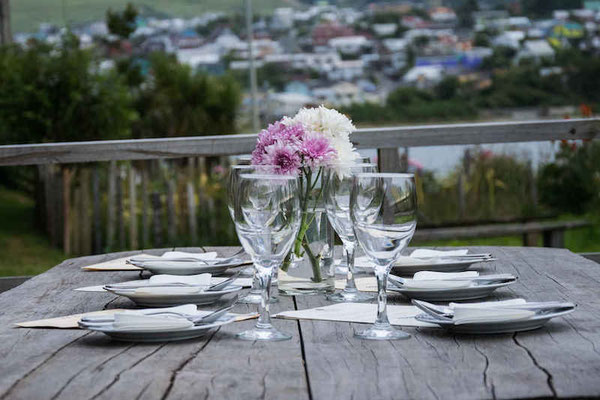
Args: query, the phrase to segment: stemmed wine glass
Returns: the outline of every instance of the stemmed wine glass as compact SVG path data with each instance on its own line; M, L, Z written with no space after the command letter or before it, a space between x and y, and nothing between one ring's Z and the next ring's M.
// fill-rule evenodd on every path
M234 217L235 226L240 241L246 252L251 255L261 292L260 315L253 329L238 334L238 338L246 340L282 340L291 339L290 335L280 332L272 326L269 311L270 289L273 271L280 266L293 244L300 226L300 208L297 177L291 176L266 174L257 172L244 174L239 175L237 195L239 200L235 202Z
M392 327L389 322L386 311L387 295L386 297L387 280L391 267L401 254L402 250L406 248L415 231L417 222L417 200L415 186L414 175L410 174L386 173L359 173L354 178L350 204L352 220L357 241L370 259L375 265L374 269L377 280L378 290L378 305L376 322L368 329L361 332L356 332L355 336L364 339L376 339L380 340L409 338L410 335Z
M324 198L328 219L342 241L347 265L345 287L342 291L329 296L328 299L335 302L358 302L371 300L373 296L369 294L358 291L356 287L354 276L355 272L354 267L356 244L356 239L350 215L350 197L353 184L353 178L356 173L376 172L378 167L374 164L368 163L362 163L358 164L340 164L334 165L325 171L325 191Z
M248 173L252 173L256 171L266 171L265 167L245 164L231 165L227 187L227 205L232 219L235 223L235 216L236 202L239 198L238 194L239 184L239 178L241 174ZM254 267L250 266L242 270L242 276L252 276L252 285L250 290L246 296L238 300L238 303L251 304L259 304L261 300L261 292L259 286L258 279L255 273ZM276 297L271 297L270 302L272 303L277 302ZM277 270L274 270L273 280L277 275Z

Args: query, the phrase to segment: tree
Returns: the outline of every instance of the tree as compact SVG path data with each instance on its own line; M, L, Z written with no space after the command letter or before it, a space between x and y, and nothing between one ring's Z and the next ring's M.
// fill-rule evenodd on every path
M0 128L0 143L50 142L125 138L129 136L131 123L137 116L132 107L132 99L120 77L115 72L101 73L91 52L79 49L77 37L67 33L60 44L55 46L34 42L26 48L15 46L7 46L0 48Z
M126 7L122 12L114 11L109 8L106 13L106 21L108 29L110 33L116 35L121 39L128 39L132 33L136 30L136 20L138 13L137 9L129 2Z
M202 73L194 73L189 66L178 64L175 58L162 53L155 53L150 57L151 69L151 75L147 83L141 87L136 106L141 118L134 126L134 137L163 137L186 136L208 134L228 134L235 133L235 119L240 100L240 94L239 87L231 77L212 77Z

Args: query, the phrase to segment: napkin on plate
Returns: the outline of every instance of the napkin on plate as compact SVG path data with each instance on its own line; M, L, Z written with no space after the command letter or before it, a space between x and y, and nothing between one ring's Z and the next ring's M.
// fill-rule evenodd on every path
M510 300L473 303L450 303L449 306L454 312L453 319L454 324L458 325L463 324L489 322L498 322L512 320L521 320L529 318L535 315L535 311L520 309L516 307L511 308L511 306L517 306L526 304L525 299L512 299Z
M183 317L159 315L146 315L129 312L122 312L114 314L114 321L112 325L114 329L118 330L142 332L147 331L166 331L180 329L186 329L195 325L190 321Z
M469 271L457 273L445 273L429 271L419 271L414 275L413 279L405 279L402 288L411 289L455 289L468 287L472 285L472 282L468 278L478 277L478 271ZM447 280L453 278L465 278L465 280Z
M142 315L142 316L159 312L164 311L185 314L190 315L194 315L199 313L197 306L193 304L187 304L178 306L162 308L152 308L132 310L114 310L112 314L113 317L120 313L126 313L134 315ZM97 320L98 322L106 320L111 315L100 314L96 315L86 315L87 322L93 323Z
M460 256L468 254L468 249L444 250L422 249L415 249L410 255L411 258L427 259L428 258L437 258L447 256Z
M317 320L341 322L370 323L374 323L377 310L377 304L357 303L340 303L331 305L309 309L288 311L281 312L275 315L276 318L304 320ZM392 325L416 327L426 326L429 327L434 327L437 325L419 321L413 318L421 312L415 306L407 305L388 305L387 308L388 317Z
M191 295L200 293L204 292L205 288L199 287L183 287L144 287L135 289L133 294L140 297L168 296L187 295Z
M182 283L203 287L207 287L211 285L211 273L204 273L195 275L182 276L163 274L154 275L149 278L148 283L151 285L161 284Z

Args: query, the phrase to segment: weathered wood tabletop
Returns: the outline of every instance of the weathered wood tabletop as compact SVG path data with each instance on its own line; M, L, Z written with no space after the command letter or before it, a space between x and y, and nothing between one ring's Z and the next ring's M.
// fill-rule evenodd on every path
M129 307L133 304L108 293L89 293L72 291L78 287L135 279L136 272L83 272L79 267L135 253L122 253L71 259L11 290L0 295L0 399L166 399L197 398L238 399L278 398L285 399L389 399L410 398L427 399L582 397L600 397L600 266L564 249L486 247L475 250L490 252L499 259L482 267L485 272L509 272L519 276L518 283L496 291L496 299L523 297L529 300L562 300L575 302L580 306L574 313L552 321L539 331L482 336L452 335L439 330L406 328L413 338L403 341L376 342L353 339L353 332L358 324L326 322L275 320L275 325L294 336L289 342L253 343L236 340L234 335L255 323L247 321L227 325L206 338L162 344L135 344L112 341L103 334L74 329L29 329L12 327L17 322L118 307ZM308 308L326 304L324 299L316 296L280 297L280 301L272 307L273 311ZM246 312L256 308L240 304L235 311ZM218 248L222 254L232 254L235 248ZM391 295L391 302L406 303L402 298Z

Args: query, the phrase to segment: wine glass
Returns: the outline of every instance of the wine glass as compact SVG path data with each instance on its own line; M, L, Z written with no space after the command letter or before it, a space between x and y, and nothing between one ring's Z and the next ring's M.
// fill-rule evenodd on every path
M342 241L347 265L346 274L346 282L345 287L342 291L329 296L328 299L335 302L358 302L371 300L373 296L369 294L358 291L355 284L354 275L355 274L354 265L356 245L356 240L350 215L350 197L353 184L353 178L356 173L377 172L377 165L370 163L361 163L359 164L337 164L326 170L325 177L325 189L324 198L328 219Z
M238 193L239 185L239 178L242 173L252 173L256 171L264 171L265 167L242 164L231 166L227 186L227 205L232 219L235 223L235 218L236 202L239 197ZM254 267L250 266L242 270L242 276L252 276L252 287L246 296L238 300L238 303L251 304L259 304L261 301L261 293L257 276L256 276ZM277 301L276 297L271 297L271 304ZM273 278L276 278L276 271L275 269Z
M386 298L387 280L391 267L407 246L415 231L417 222L417 202L414 175L410 174L388 173L361 173L354 176L350 205L351 217L354 227L354 231L358 242L366 254L375 265L374 270L377 279L378 291L377 317L375 323L367 330L355 333L355 336L364 339L375 339L380 340L409 338L410 335L392 327L389 322L386 310L387 296Z
M235 205L234 218L237 234L244 249L252 258L261 293L260 315L253 329L237 334L238 338L246 340L286 340L292 337L287 334L283 333L274 328L271 323L269 310L270 290L273 270L279 268L294 242L300 226L300 204L297 178L293 176L273 175L255 172L248 174L241 174L238 181L239 187L237 193L239 197Z

